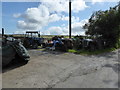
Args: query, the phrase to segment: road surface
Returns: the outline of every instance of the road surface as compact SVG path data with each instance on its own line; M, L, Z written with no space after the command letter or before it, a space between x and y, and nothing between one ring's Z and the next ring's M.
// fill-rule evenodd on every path
M39 49L35 50L29 50L30 56L31 54L31 59L28 63L28 64L13 65L3 69L2 78L2 87L5 88L118 88L118 80L119 62L118 56L120 56L118 53L118 50L114 51L115 52L106 53L99 55L94 55L88 56L86 55L84 56L71 53L67 53L51 51L42 51Z

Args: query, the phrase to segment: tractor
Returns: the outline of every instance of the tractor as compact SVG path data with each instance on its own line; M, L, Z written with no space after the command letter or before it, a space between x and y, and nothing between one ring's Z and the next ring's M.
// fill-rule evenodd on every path
M39 48L37 47L40 46L44 45L44 38L42 38L40 37L40 33L37 31L26 31L25 37L23 41L23 45L27 48L31 48L35 49Z

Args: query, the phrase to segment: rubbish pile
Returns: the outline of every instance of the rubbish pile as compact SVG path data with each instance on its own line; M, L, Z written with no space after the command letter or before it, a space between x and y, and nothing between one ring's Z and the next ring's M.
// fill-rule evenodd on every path
M3 67L7 65L11 62L12 62L12 60L16 58L16 60L19 60L17 58L21 58L21 61L23 61L27 63L30 59L30 56L28 52L24 46L22 45L20 41L15 39L12 37L3 36L1 40L0 41L2 44L1 48L0 48L2 52L1 51L0 56L2 56L2 65Z
M61 36L62 37L56 36L54 36L51 40L47 40L49 41L45 44L45 47L50 49L51 50L56 50L67 51L68 49L72 49L73 47L73 43L71 39L64 38Z
M99 49L102 49L106 47L106 41L100 38L96 38L92 39L87 37L88 38L80 36L77 36L73 38L73 44L75 49L80 50L78 49L83 49L87 50L92 51Z

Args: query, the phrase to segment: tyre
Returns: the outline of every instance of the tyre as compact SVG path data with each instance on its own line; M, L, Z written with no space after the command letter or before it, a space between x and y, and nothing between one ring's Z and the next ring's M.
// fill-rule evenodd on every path
M42 43L42 48L45 48L46 47L46 43Z
M15 60L12 62L18 63L22 62L26 64L27 64L29 60L25 59L27 58L21 58L16 52Z
M5 67L7 65L11 62L13 62L11 61L15 58L16 52L10 45L5 45L4 47L3 45L2 52L0 55L2 58L2 66Z
M25 60L23 61L25 65L26 64L28 63L28 60Z
M63 45L62 47L62 51L67 52L68 50L68 49L67 45Z
M26 38L25 40L24 38L23 45L24 47L29 48L30 46L29 40Z
M35 42L32 46L33 49L37 49L38 48L38 44L36 43Z

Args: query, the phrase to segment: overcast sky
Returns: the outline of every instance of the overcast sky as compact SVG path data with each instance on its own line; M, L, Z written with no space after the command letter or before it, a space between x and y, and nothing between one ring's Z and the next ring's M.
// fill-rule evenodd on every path
M25 31L30 30L40 30L41 34L46 35L68 35L69 27L68 28L69 12L69 4L68 0L51 0L53 1L47 0L38 0L41 2L2 2L2 27L4 27L7 34L11 34L16 33L14 34L21 33L25 33ZM93 12L100 10L106 10L113 6L117 5L118 2L104 2L104 0L99 0L99 2L96 2L96 0L92 0L91 2L86 2L83 0L72 0L72 35L84 35L85 30L82 29L82 27L86 22L87 24L88 20ZM1 8L1 3L0 6Z

